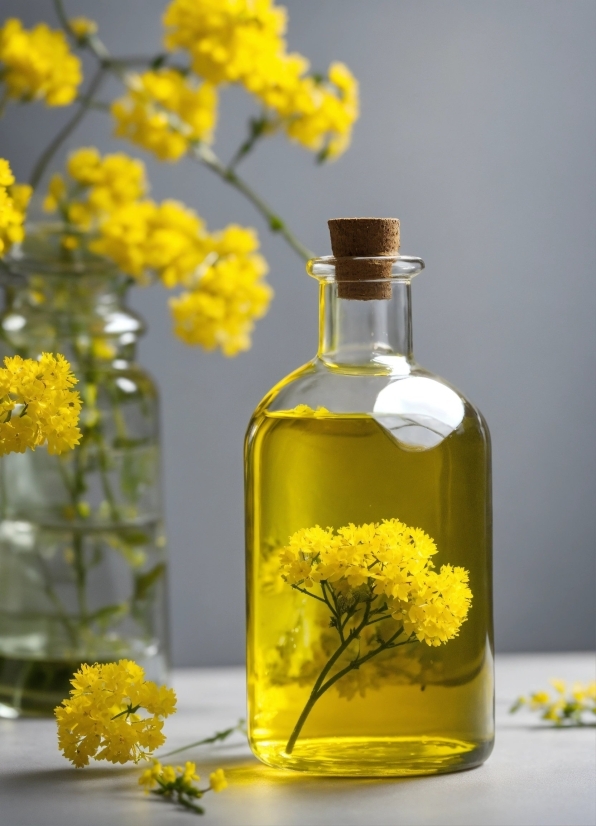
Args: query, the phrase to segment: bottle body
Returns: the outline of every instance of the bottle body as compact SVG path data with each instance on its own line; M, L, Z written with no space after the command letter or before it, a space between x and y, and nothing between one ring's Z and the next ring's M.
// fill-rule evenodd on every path
M93 263L77 272L51 257L42 264L19 263L19 273L5 275L6 305L0 321L2 327L1 356L35 357L42 351L63 353L70 360L83 402L80 443L73 451L53 457L43 448L2 457L0 467L0 716L47 715L67 696L73 672L83 663L131 658L144 666L149 678L164 682L167 671L167 639L165 595L166 562L160 484L158 401L155 384L135 360L135 345L143 324L125 305L126 280L106 264Z
M258 406L247 433L246 450L249 740L254 753L269 765L323 774L354 775L407 775L459 770L482 763L491 752L494 731L492 629L490 443L485 421L475 408L449 385L416 365L410 353L387 353L371 359L354 358L354 348L341 365L323 346L315 360L279 384ZM404 644L387 646L397 622L382 611L381 598L370 604L377 616L356 633L366 602L346 610L340 623L321 595L337 606L339 582L289 581L279 564L290 537L304 528L379 525L385 520L399 520L428 534L436 542L435 570L446 564L467 570L472 604L457 636L438 646L400 636ZM322 288L322 329L341 304L328 286ZM409 303L409 285L394 286L395 304ZM360 600L366 586L355 582L353 592ZM372 306L357 312L376 313ZM337 336L330 335L337 353Z

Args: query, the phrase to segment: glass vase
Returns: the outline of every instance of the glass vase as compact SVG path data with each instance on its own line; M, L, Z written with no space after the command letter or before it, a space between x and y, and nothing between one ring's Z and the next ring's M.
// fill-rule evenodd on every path
M143 666L149 678L163 683L167 669L166 560L161 505L158 398L153 380L135 361L137 339L144 331L143 321L125 305L131 280L101 258L62 249L59 232L48 226L30 230L23 248L13 252L4 263L2 273L6 303L0 319L1 356L37 357L42 352L63 353L72 365L83 402L80 444L72 451L52 457L44 447L0 459L0 716L47 715L69 693L69 679L80 664L131 658Z
M478 409L450 384L418 365L413 357L410 306L411 280L424 266L420 259L397 256L355 259L354 267L390 269L381 282L370 278L365 285L338 280L334 257L309 261L308 272L320 282L320 337L317 357L277 384L256 408L246 437L246 476L248 732L253 753L268 765L321 774L350 775L409 775L455 771L479 765L491 754L494 734L493 697L490 440L486 424ZM367 581L354 579L349 589L340 591L332 579L323 584L297 572L292 580L281 576L284 548L293 534L306 528L368 525L396 519L422 530L436 541L435 571L445 564L467 569L472 598L469 614L456 637L436 646L399 636L398 622L390 616L380 624L358 625L367 610L377 610L382 620L381 600L367 604Z

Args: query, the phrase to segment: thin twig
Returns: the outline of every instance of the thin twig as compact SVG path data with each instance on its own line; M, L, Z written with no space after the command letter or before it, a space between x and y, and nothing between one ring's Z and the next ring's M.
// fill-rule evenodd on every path
M235 732L244 732L245 720L241 719L234 727L218 732L211 736L182 747L163 754L159 755L160 759L188 750L192 748L224 741Z
M314 257L314 253L304 246L288 228L284 222L258 194L232 169L227 168L208 145L203 143L196 143L191 146L191 156L210 169L222 180L243 194L266 220L271 231L279 233L299 256L306 261Z
M81 97L78 111L75 114L58 133L39 158L34 167L29 180L29 184L35 189L43 176L47 167L56 153L65 141L76 128L92 104L94 95L97 91L103 79L105 71L104 67L100 65L97 70L89 86L87 93Z
M251 118L249 122L249 134L245 141L240 146L228 164L227 167L228 172L234 170L241 161L245 159L247 155L251 152L258 141L268 130L268 126L273 126L264 113L260 118Z
M292 584L291 587L296 590L308 596L310 596L322 602L326 605L328 605L325 599L322 598L295 584Z

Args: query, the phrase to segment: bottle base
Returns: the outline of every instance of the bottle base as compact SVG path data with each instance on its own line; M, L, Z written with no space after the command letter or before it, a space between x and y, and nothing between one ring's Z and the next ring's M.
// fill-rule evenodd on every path
M369 777L376 776L404 776L438 774L466 770L480 765L491 755L493 740L477 742L440 737L355 737L305 738L296 744L291 754L285 752L286 741L277 740L251 741L251 748L256 757L270 767L287 769L318 775L353 776Z

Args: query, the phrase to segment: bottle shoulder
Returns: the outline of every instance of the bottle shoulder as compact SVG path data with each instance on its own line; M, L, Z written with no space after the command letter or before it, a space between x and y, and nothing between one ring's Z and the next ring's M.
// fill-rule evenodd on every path
M342 370L331 369L317 358L294 371L273 387L258 406L252 420L253 426L264 416L272 417L288 414L298 408L302 411L313 411L320 415L340 416L353 415L371 416L398 439L413 448L431 448L453 433L474 430L488 443L489 439L488 427L479 409L448 381L417 364L404 358L396 358L386 369Z

